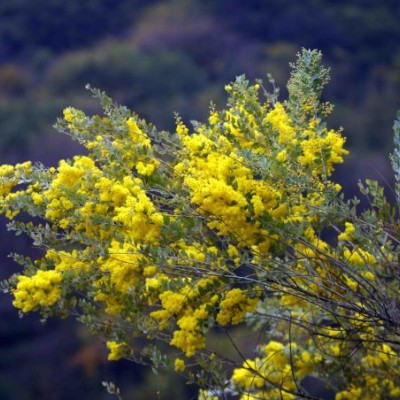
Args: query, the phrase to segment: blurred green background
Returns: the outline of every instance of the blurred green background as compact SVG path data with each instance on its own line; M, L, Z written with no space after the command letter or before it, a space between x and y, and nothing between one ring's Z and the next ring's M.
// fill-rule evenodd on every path
M392 126L400 101L400 2L396 0L302 0L185 0L154 1L144 0L0 0L0 163L12 163L29 159L54 166L59 158L70 157L81 149L68 138L55 132L52 125L65 107L71 105L90 113L100 111L84 87L87 83L105 90L116 100L133 109L161 129L174 129L173 113L177 112L186 120L205 120L211 99L221 108L225 103L224 85L244 73L250 78L265 78L268 72L274 76L284 99L289 70L288 64L302 47L321 49L324 55L325 64L331 67L332 81L323 96L337 107L329 122L332 127L344 127L351 154L335 175L349 196L356 192L357 179L367 177L378 178L389 186L392 179L388 159L392 146ZM172 376L153 376L150 371L126 362L107 364L105 349L73 321L50 321L43 326L36 315L19 319L9 297L3 295L0 301L1 322L0 335L0 399L7 400L110 399L101 385L101 380L113 380L123 388L124 399L169 399L190 398L194 394ZM29 241L8 235L1 219L1 276L5 277L17 268L5 256L11 251L32 252Z

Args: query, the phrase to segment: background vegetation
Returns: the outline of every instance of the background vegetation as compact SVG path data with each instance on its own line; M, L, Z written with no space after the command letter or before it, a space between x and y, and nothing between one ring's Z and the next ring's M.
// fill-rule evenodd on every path
M357 178L378 175L389 181L387 154L392 148L391 128L396 110L400 104L400 4L395 0L372 1L368 0L339 1L317 0L226 1L194 0L147 1L141 0L66 2L59 0L3 0L0 4L0 151L2 163L34 159L52 166L59 158L73 155L77 148L51 128L63 108L72 104L89 112L97 112L96 105L84 89L86 82L106 90L118 101L134 109L142 116L156 123L159 129L170 129L174 123L173 112L177 111L185 120L206 118L210 98L221 105L225 103L223 86L244 72L249 78L264 77L270 72L281 87L287 81L289 70L288 63L301 47L321 48L326 63L332 67L332 79L325 96L337 107L329 123L334 127L344 126L352 156L346 164L346 171L337 171L347 194L355 190ZM104 392L100 384L101 380L118 376L118 381L130 387L136 377L146 381L146 372L131 365L120 364L109 370L100 346L87 338L73 323L53 322L51 330L41 326L35 317L18 320L15 310L10 310L9 299L3 297L0 303L3 323L0 332L0 397L6 399L69 399L73 398L98 399ZM30 243L2 232L0 246L4 277L16 266L4 263L9 250L19 251ZM158 375L149 395L148 389L129 387L126 392L133 398L149 398L160 389L163 399L180 397L169 390L161 390L167 379ZM67 361L64 354L71 354Z

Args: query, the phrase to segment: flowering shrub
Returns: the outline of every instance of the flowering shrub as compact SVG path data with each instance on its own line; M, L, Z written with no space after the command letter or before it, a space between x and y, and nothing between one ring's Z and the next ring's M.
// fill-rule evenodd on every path
M226 87L229 97L226 109L218 110L212 105L208 123L194 123L191 129L177 116L176 133L160 132L126 108L114 104L104 93L94 90L104 109L104 116L88 116L70 106L56 126L86 147L88 154L61 161L56 169L29 163L0 166L0 210L10 219L9 228L29 235L44 254L36 260L13 255L25 269L2 284L14 296L14 306L23 312L36 311L44 317L75 315L108 344L110 361L124 358L178 371L200 386L199 399L233 398L248 399L320 399L314 386L323 386L336 400L400 398L399 233L396 207L390 206L376 181L360 185L362 193L370 198L371 208L363 212L357 211L357 200L345 201L340 186L329 178L336 164L341 163L347 152L341 132L329 129L324 121L333 107L320 101L322 90L329 78L318 51L302 51L292 69L288 101L278 101L276 88L269 94L260 81L252 85L242 76ZM253 356L247 355L247 348L233 340L236 327L255 333ZM226 335L236 353L213 348L210 337ZM400 151L397 146L392 158L396 180L400 183ZM146 338L149 345L138 352L135 338ZM400 121L395 123L395 140L399 146Z

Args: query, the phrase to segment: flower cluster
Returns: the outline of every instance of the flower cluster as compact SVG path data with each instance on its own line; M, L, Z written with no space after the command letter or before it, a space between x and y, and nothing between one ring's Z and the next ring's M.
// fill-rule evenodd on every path
M25 313L33 310L39 306L44 307L48 307L53 305L59 300L61 295L60 284L62 280L62 275L58 272L53 270L45 271L38 270L35 275L31 277L20 275L18 278L18 282L14 294L15 299L13 303L15 307L20 309Z

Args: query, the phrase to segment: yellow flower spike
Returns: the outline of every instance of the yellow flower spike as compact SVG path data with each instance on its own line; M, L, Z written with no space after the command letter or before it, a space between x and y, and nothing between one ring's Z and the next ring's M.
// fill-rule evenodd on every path
M286 112L282 103L277 102L274 107L274 109L270 111L266 117L264 122L265 124L269 123L273 126L271 127L278 132L278 143L287 144L297 144L296 133L292 121L289 116Z
M181 122L179 122L176 128L176 131L179 137L182 138L186 137L188 135L189 131L189 129Z

